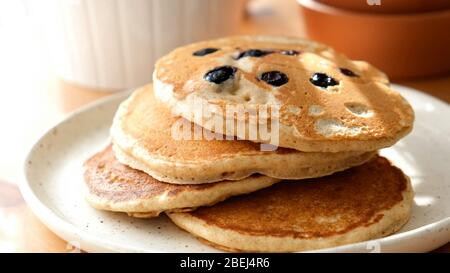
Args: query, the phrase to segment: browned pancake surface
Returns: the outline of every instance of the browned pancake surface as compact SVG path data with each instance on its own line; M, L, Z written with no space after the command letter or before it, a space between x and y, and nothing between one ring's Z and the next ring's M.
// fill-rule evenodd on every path
M300 181L285 181L251 194L235 197L211 207L198 209L189 214L203 220L208 224L235 231L253 235L292 236L296 238L325 237L343 233L358 227L370 225L380 220L383 216L382 211L387 210L403 200L402 194L405 190L408 182L401 170L391 165L389 161L382 157L378 157L368 163L348 170L325 177Z
M141 171L133 169L121 163L116 159L112 150L110 145L102 151L96 154L86 161L84 165L86 170L84 174L85 181L91 194L111 201L118 202L150 198L164 194L169 197L177 194L183 191L199 191L212 188L224 183L235 183L239 181L226 181L215 183L186 185L172 184L161 182L155 179L149 175Z

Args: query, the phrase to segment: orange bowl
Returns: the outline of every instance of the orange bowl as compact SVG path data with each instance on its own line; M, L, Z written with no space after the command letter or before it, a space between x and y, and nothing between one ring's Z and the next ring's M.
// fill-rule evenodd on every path
M331 6L338 8L346 9L355 11L359 11L379 13L412 13L432 11L437 11L450 8L450 0L378 0L338 0L315 0L318 2ZM380 3L378 5L374 3Z
M307 36L312 39L327 44L344 53L353 59L365 60L378 67L394 79L412 78L450 72L450 10L446 10L434 12L407 14L376 14L350 11L333 7L310 0L298 0L299 5Z

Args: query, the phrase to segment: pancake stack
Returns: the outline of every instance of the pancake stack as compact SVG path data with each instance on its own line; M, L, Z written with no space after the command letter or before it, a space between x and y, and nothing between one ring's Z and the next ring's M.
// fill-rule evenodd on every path
M177 225L212 246L229 251L291 252L324 248L387 236L401 228L409 218L413 192L408 177L386 159L377 155L378 149L391 146L412 130L414 114L408 102L389 87L389 81L383 73L365 62L350 60L325 45L297 38L257 36L241 36L201 42L178 48L156 62L153 83L136 90L118 109L111 128L111 144L85 162L85 180L88 190L87 200L94 208L127 213L135 217L156 217L163 212ZM270 138L261 133L270 131Z

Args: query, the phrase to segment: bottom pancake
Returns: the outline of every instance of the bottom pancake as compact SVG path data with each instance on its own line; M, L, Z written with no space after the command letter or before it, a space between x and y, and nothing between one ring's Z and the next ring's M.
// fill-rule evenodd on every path
M255 175L242 180L234 181L223 181L215 183L188 185L180 185L161 182L141 171L133 169L119 162L115 157L110 144L109 146L86 161L84 165L85 169L84 179L88 189L87 200L93 208L112 211L125 212L132 216L139 217L154 217L165 211L188 211L200 206L209 206L235 195L245 194L273 185L281 180L260 175Z
M229 251L275 252L284 252L303 251L331 247L383 237L393 233L400 229L409 218L413 196L413 191L408 177L403 174L401 170L391 165L387 159L378 156L366 164L326 177L297 181L284 181L273 186L248 195L234 197L213 206L200 208L192 212L168 213L173 222L183 229L219 248Z

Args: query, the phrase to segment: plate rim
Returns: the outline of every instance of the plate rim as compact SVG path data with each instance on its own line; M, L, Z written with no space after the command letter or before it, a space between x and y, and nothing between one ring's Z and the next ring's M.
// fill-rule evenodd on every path
M24 161L23 160L21 174L17 185L28 207L38 218L49 229L69 244L74 239L68 240L65 237L77 238L90 248L91 244L102 249L107 249L110 251L117 251L114 249L122 249L122 247L111 244L103 240L97 240L97 238L84 231L80 231L77 227L56 214L56 213L45 205L34 192L28 180L27 174L29 166L28 162L34 151L44 139L46 137L56 128L69 121L75 117L89 110L109 103L118 100L124 100L136 89L130 89L128 90L120 91L88 103L69 113L64 115L56 122L50 126L41 134L28 146ZM87 237L89 240L82 239Z
M124 99L130 95L134 89L130 89L116 93L89 103L68 114L64 115L60 120L46 130L30 145L27 151L18 185L20 191L30 209L46 227L66 241L68 245L75 241L81 245L83 250L95 252L141 252L156 253L160 251L134 247L125 247L121 244L108 242L106 239L100 239L86 231L79 229L78 227L59 216L51 209L44 204L30 186L32 182L28 181L28 176L29 166L28 161L40 143L46 137L56 128L85 112L97 107L117 100ZM395 244L411 237L422 236L430 232L436 231L442 228L450 227L450 215L440 220L420 227L415 229L377 239L323 249L319 249L307 252L350 252L354 249L359 249L365 245L372 243L389 244ZM416 89L397 84L392 84L391 87L395 90L403 89L416 95L424 97L428 100L450 108L450 105L442 100ZM450 241L450 232L448 235Z

